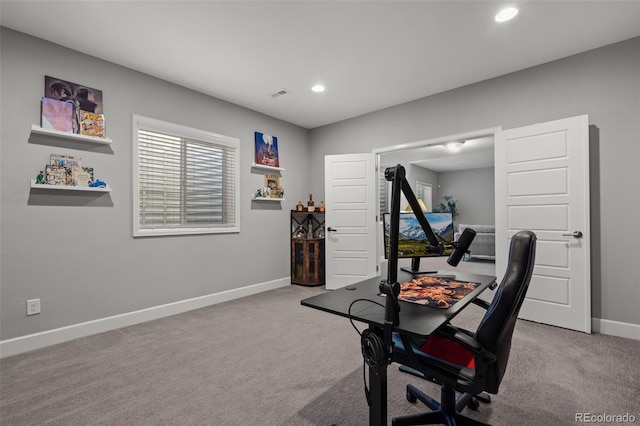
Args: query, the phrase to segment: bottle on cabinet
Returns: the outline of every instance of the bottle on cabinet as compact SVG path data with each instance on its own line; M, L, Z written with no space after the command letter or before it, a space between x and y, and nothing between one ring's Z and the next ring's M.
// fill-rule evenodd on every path
M319 212L324 213L325 211L325 206L323 201L322 200L318 208Z
M309 199L307 203L307 211L310 212L314 212L315 208L314 203L312 196L312 194L309 194Z
M307 232L303 226L301 224L295 231L293 235L293 237L299 239L306 238L307 234Z
M313 231L313 223L310 221L308 225L308 231L307 238L311 238L310 239L314 238Z
M296 206L296 211L299 212L303 212L304 210L304 206L300 200L299 202Z

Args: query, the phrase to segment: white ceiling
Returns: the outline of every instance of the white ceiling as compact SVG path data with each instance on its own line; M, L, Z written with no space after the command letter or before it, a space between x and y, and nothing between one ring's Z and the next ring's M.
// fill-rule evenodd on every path
M499 25L492 19L505 1L190 1L0 1L0 24L36 36L307 128L314 128L539 64L640 35L640 1L513 1L521 11L514 20ZM320 81L328 88L321 94L312 93L309 88ZM274 98L269 94L286 89L288 94Z
M463 146L458 153L452 153L447 150L444 143L440 144L400 150L380 154L380 165L382 169L400 164L413 164L430 170L436 172L443 172L493 167L494 163L494 139L492 135L486 137L476 138L465 141Z

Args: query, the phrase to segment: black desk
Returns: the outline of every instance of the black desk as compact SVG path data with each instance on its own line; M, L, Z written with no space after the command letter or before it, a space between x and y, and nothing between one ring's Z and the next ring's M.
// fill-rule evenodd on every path
M440 271L436 276L445 275L457 280L481 283L473 291L448 309L441 309L400 301L399 325L393 329L406 334L422 337L426 337L432 334L458 314L485 290L496 282L496 277L450 271ZM350 286L305 299L301 301L302 305L345 317L349 317L349 307L355 299L368 299L384 304L386 299L378 295L380 281L386 278L379 276ZM371 426L380 426L386 424L387 412L387 375L386 368L378 369L377 374L370 367L369 372L369 381L372 403L369 410ZM350 317L357 321L367 323L374 332L383 338L384 320L384 308L369 302L364 301L353 304ZM412 275L399 271L398 282L402 283L411 279Z

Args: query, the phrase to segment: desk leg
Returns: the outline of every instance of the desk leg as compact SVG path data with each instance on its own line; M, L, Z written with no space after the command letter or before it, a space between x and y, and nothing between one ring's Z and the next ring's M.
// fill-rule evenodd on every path
M377 369L377 375L372 367L369 367L370 394L372 403L369 409L369 426L382 426L387 424L387 366Z
M387 422L387 366L385 365L377 368L369 367L369 381L371 404L369 408L369 426L386 426ZM378 335L383 340L383 330L370 325L369 329Z

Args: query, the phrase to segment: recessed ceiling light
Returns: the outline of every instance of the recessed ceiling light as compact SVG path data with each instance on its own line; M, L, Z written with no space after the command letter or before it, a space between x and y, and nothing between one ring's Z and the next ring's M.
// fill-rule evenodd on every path
M319 85L315 85L310 89L314 92L318 93L323 92L325 91L325 87L323 85L317 84Z
M447 150L451 153L456 153L460 151L464 145L464 142L451 142L444 145Z
M518 9L514 7L509 7L502 9L495 17L495 21L500 22L504 22L509 20L515 17L518 13Z

